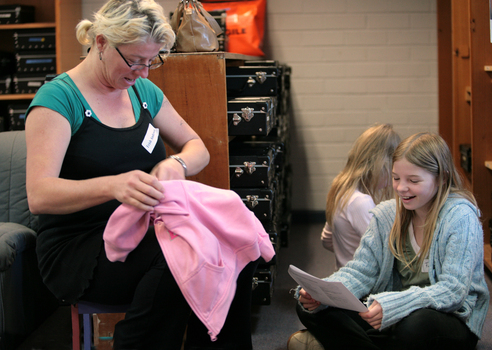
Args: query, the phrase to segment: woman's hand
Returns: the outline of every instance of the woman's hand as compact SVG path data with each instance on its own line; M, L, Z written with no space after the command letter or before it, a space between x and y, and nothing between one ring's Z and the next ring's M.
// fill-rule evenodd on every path
M115 198L122 203L128 204L145 211L152 211L154 206L156 206L164 196L164 189L162 185L156 177L139 170L136 170L114 176L114 181L111 181L111 190Z
M312 298L303 288L299 292L299 301L303 306L306 309L310 311L314 310L321 305L321 303Z
M156 177L159 181L174 180L185 180L185 171L182 165L176 160L171 158L168 158L163 161L159 162L152 170L150 174Z
M380 328L381 326L383 315L383 311L381 306L375 299L369 308L368 307L369 311L363 313L359 313L359 314L362 318L364 320L376 330Z

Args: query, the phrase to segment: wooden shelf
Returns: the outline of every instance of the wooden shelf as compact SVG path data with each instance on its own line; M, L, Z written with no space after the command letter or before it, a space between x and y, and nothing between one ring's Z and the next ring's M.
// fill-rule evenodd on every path
M0 0L1 5L22 5L35 7L34 22L15 24L0 24L0 51L7 53L14 54L17 52L15 43L14 32L24 30L34 33L44 33L54 30L56 43L54 51L56 52L56 72L51 72L60 74L69 70L76 66L80 61L80 57L82 53L82 46L78 41L75 34L75 27L82 17L82 0ZM35 93L28 93L26 94L0 94L0 111L7 111L8 104L22 104L27 103L34 98ZM10 119L6 119L4 128L8 130Z
M484 244L484 264L487 269L492 272L492 247L488 243Z
M48 22L44 23L34 23L14 24L8 24L0 25L0 30L12 30L27 29L48 28L55 28L56 26L57 25L53 22Z
M162 90L173 106L194 130L199 134L210 153L210 163L198 174L187 178L214 187L226 189L230 189L229 170L228 128L227 119L226 58L225 52L214 52L212 53L172 53L166 58L166 62L160 69L150 70L148 78ZM171 155L171 149L167 150Z
M36 94L7 94L3 95L0 95L0 101L17 100L24 100L33 99L35 95Z
M490 15L489 2L469 0L460 1L437 0L438 34L439 107L439 133L447 142L453 154L455 165L459 169L465 180L466 187L472 191L477 201L483 223L483 237L486 268L492 271L491 241L490 220L492 216L492 140L491 136L492 122L490 115L492 108L492 86L491 82L492 70L492 45L490 39ZM471 172L465 172L460 169L461 156L460 147L464 144L471 144Z
M188 56L192 55L204 56L211 55L216 56L219 58L223 58L233 60L256 60L263 59L262 57L256 56L252 56L234 53L231 53L222 51L218 51L216 52L200 52L178 53L171 53L170 56Z

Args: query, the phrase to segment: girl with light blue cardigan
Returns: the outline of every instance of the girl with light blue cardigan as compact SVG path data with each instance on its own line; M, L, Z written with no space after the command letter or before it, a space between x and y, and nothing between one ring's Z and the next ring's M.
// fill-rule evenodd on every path
M489 303L489 294L484 277L483 258L483 231L479 218L479 212L474 196L462 187L460 178L454 166L451 154L444 140L436 134L420 133L403 140L394 153L392 173L396 199L384 202L372 210L373 218L352 260L344 267L326 279L330 281L341 281L357 298L367 297L368 312L360 313L322 305L301 288L295 293L299 301L297 308L299 318L308 330L294 333L289 340L288 349L391 349L474 349L481 334Z

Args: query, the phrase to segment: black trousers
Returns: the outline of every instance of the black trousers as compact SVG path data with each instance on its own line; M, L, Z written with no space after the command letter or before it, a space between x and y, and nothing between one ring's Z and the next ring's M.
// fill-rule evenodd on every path
M328 308L317 313L308 313L298 303L297 313L302 323L327 350L360 350L364 349L385 350L427 350L454 350L474 350L478 339L461 320L451 314L441 312L431 309L421 309L414 312L396 324L381 331L374 329L355 312L336 308Z
M257 265L257 261L249 264L243 269L237 280L237 289L224 326L215 342L211 341L206 328L191 310L173 277L152 229L147 234L137 248L129 254L125 262L110 262L107 258L103 247L90 285L81 299L87 301L105 304L131 304L124 319L116 324L114 336L114 350L159 350L163 349L180 350L183 342L184 335L186 330L186 349L252 349L250 312L251 308L251 300L252 278ZM215 281L210 281L211 286Z

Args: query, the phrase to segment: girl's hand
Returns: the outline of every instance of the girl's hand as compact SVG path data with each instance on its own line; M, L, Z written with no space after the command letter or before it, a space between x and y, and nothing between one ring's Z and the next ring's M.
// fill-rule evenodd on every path
M119 201L133 206L141 210L148 211L152 211L154 206L156 206L164 196L164 189L162 185L155 176L146 173L138 170L134 170L129 172L114 176L114 181L111 181L111 190L115 199Z
M321 305L321 303L312 298L303 288L299 292L299 301L303 306L306 309L310 311L314 310Z
M376 330L380 328L381 326L383 315L383 311L381 305L375 300L374 300L370 307L368 311L363 313L359 313L359 314L362 318L364 320Z

